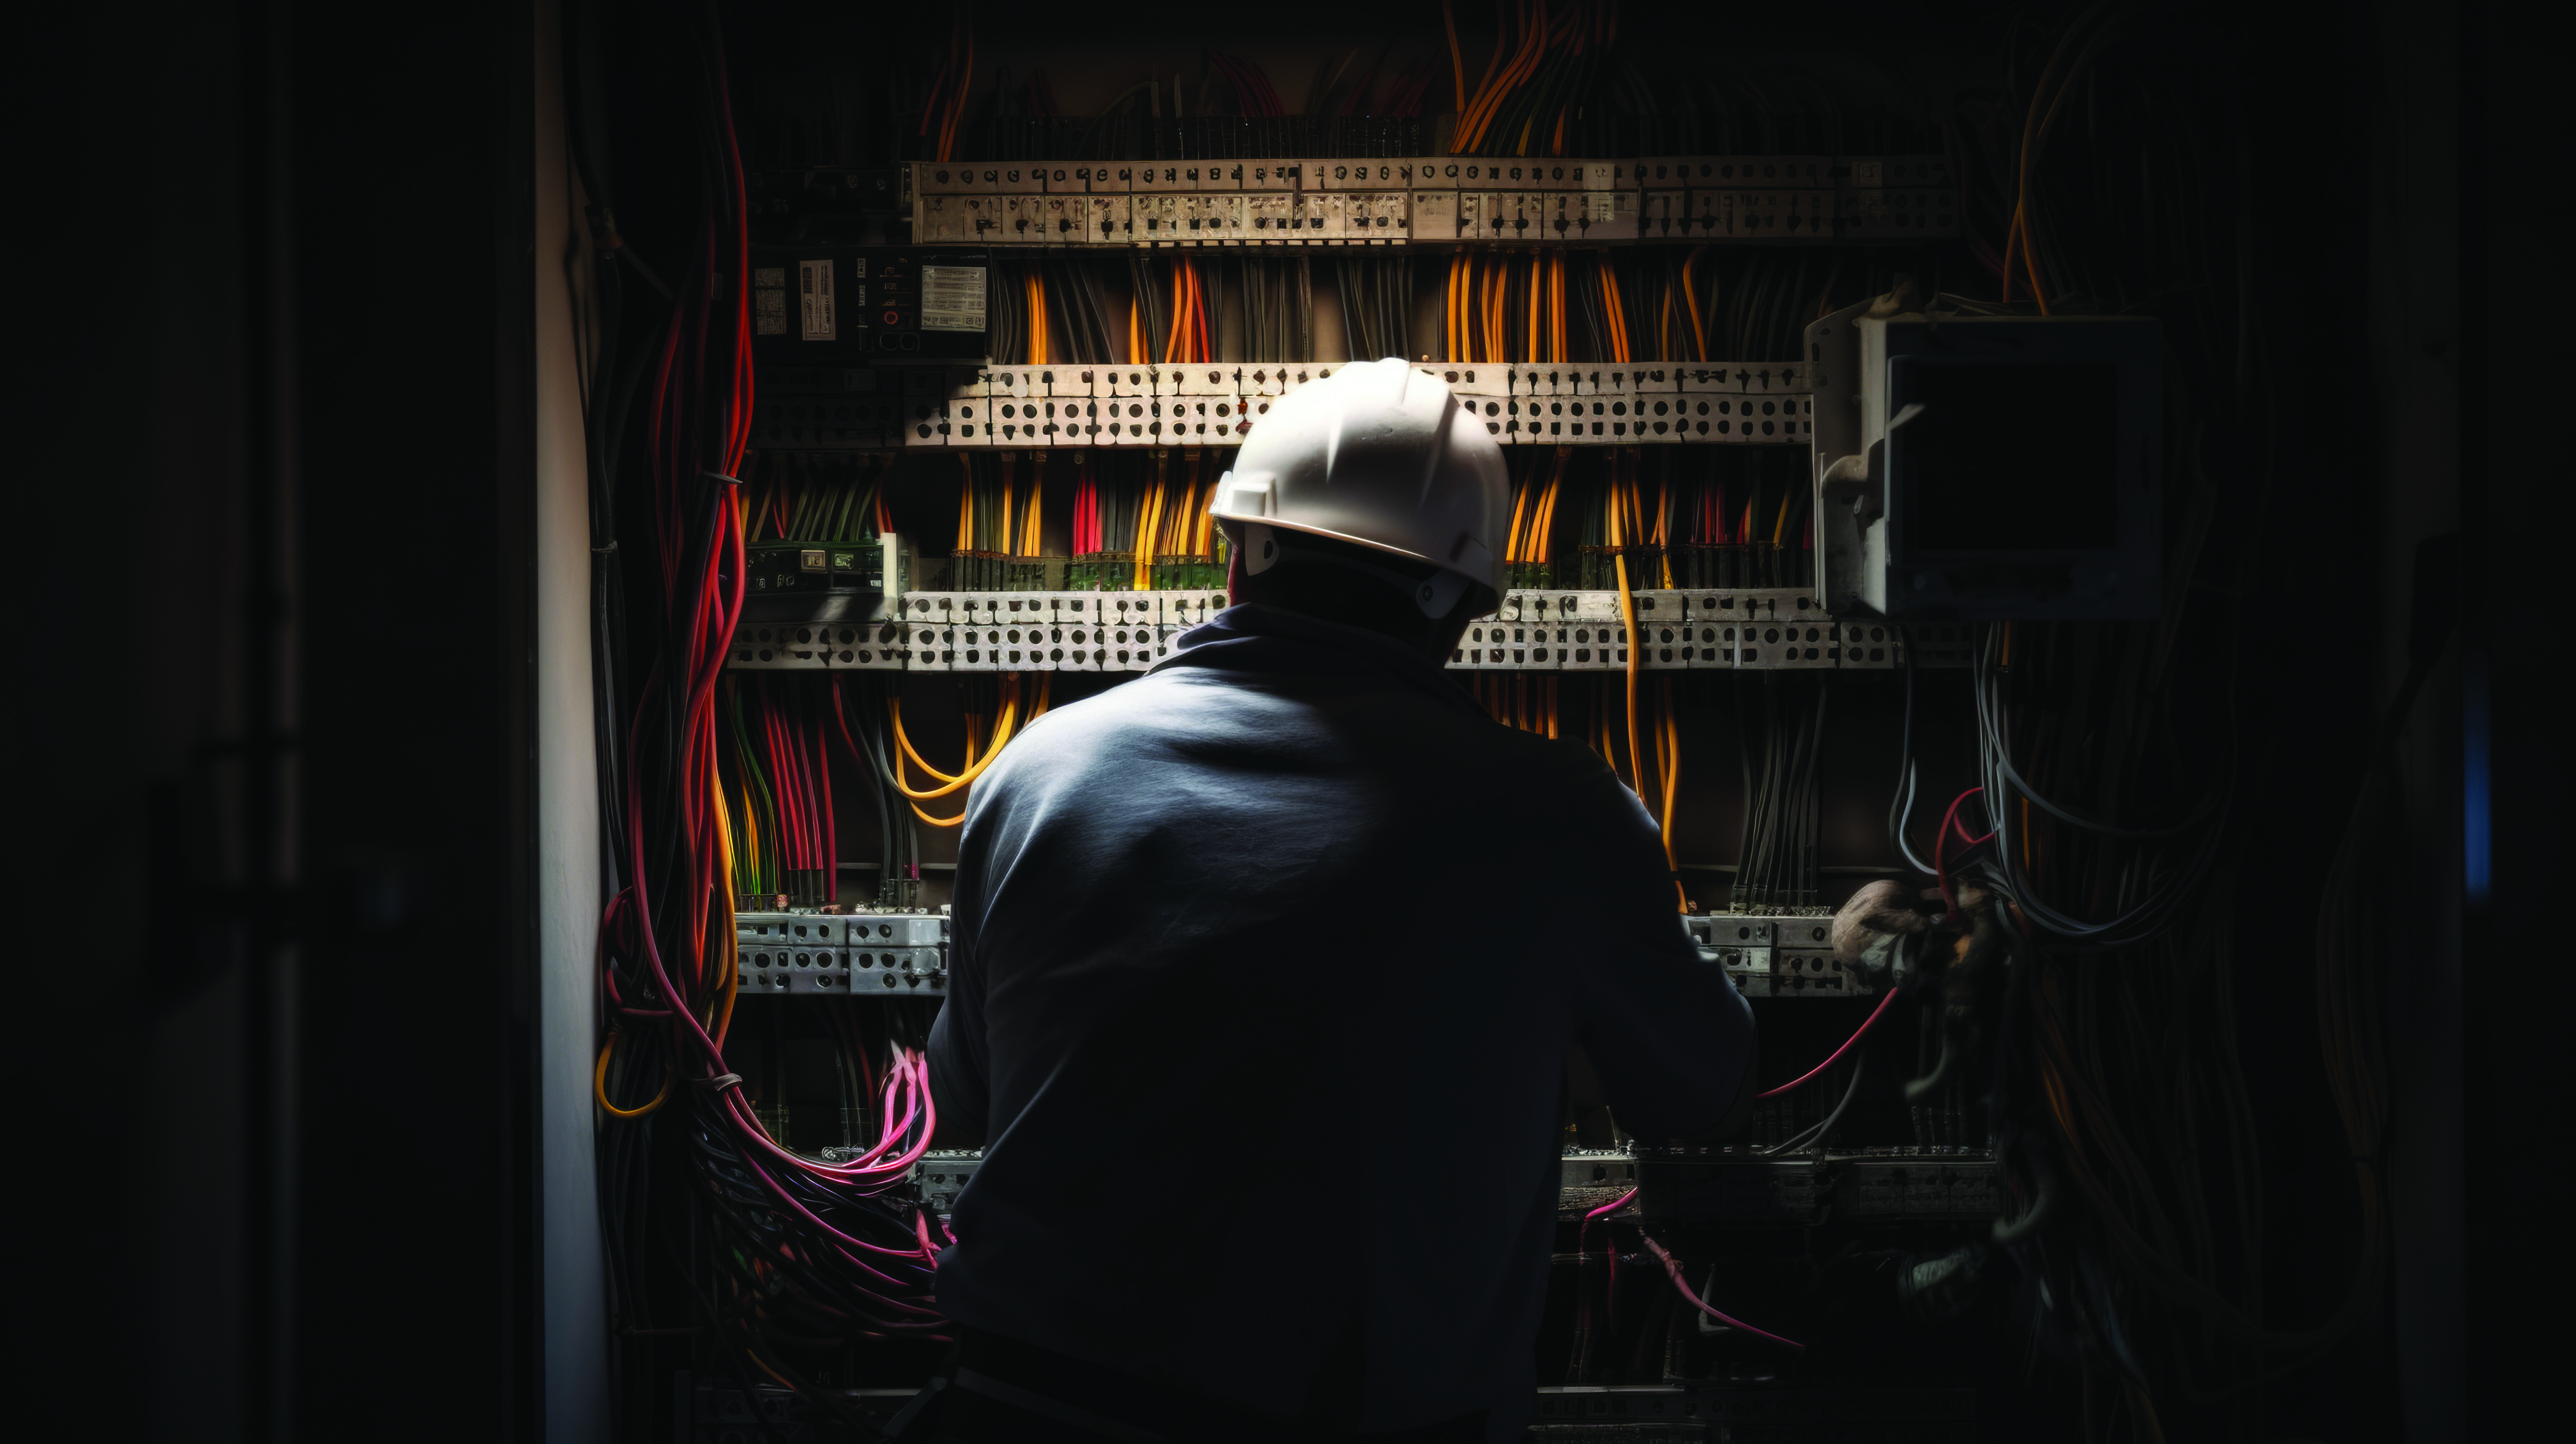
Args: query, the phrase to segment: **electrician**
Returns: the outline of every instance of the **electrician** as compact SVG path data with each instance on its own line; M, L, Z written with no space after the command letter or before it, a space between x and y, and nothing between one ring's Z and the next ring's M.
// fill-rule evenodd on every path
M1697 1140L1737 1128L1750 1107L1754 1036L1749 1008L1685 935L1653 819L1586 748L1497 725L1442 668L1470 620L1497 604L1510 494L1499 447L1438 379L1392 359L1352 366L1284 397L1247 436L1213 504L1231 548L1230 605L1143 678L1047 714L1000 756L972 791L955 875L952 990L931 1034L930 1067L943 1140L983 1143L937 1274L938 1304L961 1328L957 1362L904 1436L959 1440L1517 1440L1534 1396L1531 1356L1552 1245L1570 1056L1635 1137Z

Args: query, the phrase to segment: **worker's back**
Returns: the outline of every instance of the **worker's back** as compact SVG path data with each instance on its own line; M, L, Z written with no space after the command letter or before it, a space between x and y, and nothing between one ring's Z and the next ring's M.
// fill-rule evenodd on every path
M1682 930L1652 821L1590 751L1495 724L1427 658L1379 637L1274 608L1229 609L1145 679L1052 712L1020 736L975 786L957 872L953 992L933 1037L933 1072L943 1109L988 1142L938 1271L941 1308L963 1324L1259 1413L1393 1430L1525 1400L1554 1212L1564 1059L1583 1040L1625 1127L1645 1138L1695 1134L1718 1124L1744 1082L1750 1016L1719 970L1701 965Z

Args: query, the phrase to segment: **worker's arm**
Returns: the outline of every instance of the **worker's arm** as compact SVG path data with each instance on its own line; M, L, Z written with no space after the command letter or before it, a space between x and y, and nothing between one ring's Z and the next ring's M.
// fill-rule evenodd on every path
M1581 922L1589 933L1573 972L1578 1044L1599 1094L1631 1136L1650 1141L1698 1141L1722 1136L1742 1126L1752 1105L1756 1037L1752 1011L1721 967L1705 962L1683 926L1659 835L1642 806L1595 764L1596 778L1575 794L1576 832L1590 869Z

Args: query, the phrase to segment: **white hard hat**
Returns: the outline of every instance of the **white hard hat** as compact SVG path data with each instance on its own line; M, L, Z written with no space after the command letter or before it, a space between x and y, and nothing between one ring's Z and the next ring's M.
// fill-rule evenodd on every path
M1506 580L1501 531L1508 524L1509 480L1501 450L1482 424L1459 406L1442 379L1393 358L1352 365L1284 396L1250 429L1230 470L1219 481L1212 509L1216 518L1343 540L1442 568L1501 593Z

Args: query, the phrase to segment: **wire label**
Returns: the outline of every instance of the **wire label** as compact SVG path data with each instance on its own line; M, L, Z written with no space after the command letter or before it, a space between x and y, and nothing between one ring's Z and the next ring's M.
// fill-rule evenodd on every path
M986 330L986 267L921 266L921 329L928 330L979 332Z
M829 342L836 339L832 265L829 258L802 260L798 261L801 316L801 339L808 342L819 341Z

